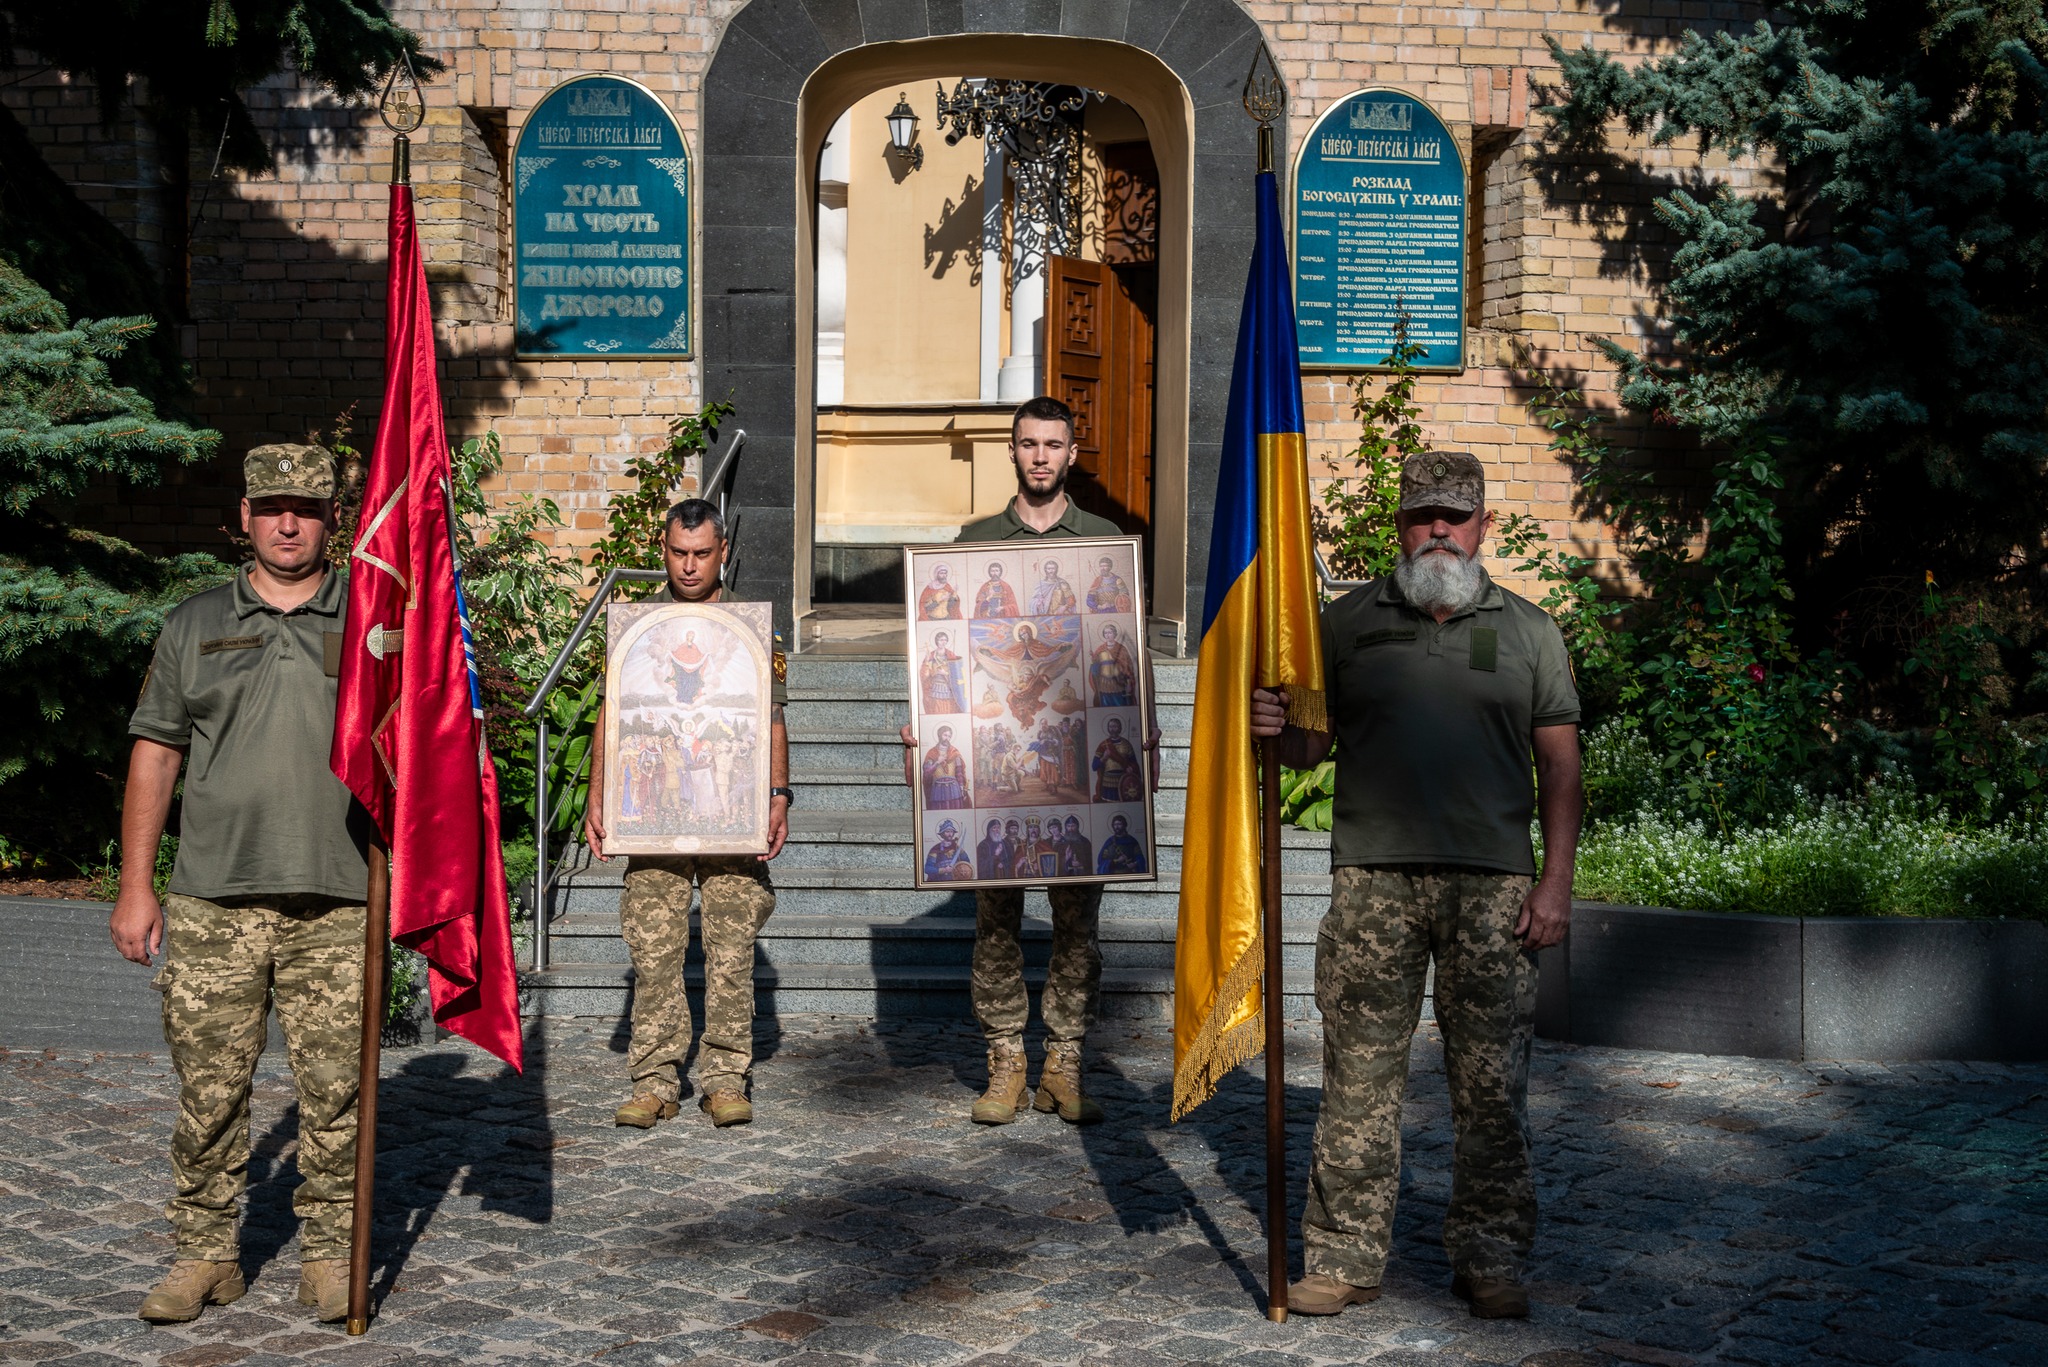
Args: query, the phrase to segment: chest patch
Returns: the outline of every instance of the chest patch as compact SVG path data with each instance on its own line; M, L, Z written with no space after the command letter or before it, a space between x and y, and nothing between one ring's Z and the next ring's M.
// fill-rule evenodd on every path
M1494 628L1476 627L1471 631L1469 665L1472 670L1497 671L1498 643L1498 631Z
M202 656L224 651L258 648L264 644L264 637L256 635L217 638L200 643L199 652Z
M1418 638L1418 631L1414 628L1385 628L1362 633L1354 637L1353 648L1363 648L1389 642L1412 642Z

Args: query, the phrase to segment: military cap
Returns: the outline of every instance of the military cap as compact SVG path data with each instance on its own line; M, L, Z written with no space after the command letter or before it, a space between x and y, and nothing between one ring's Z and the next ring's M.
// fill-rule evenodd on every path
M274 443L251 448L244 460L246 496L251 499L284 495L329 500L336 492L335 456L322 446L288 443Z
M1474 511L1484 504L1485 473L1478 459L1468 453L1448 451L1429 451L1407 457L1401 469L1399 507L1404 510L1422 507L1442 507L1468 512Z

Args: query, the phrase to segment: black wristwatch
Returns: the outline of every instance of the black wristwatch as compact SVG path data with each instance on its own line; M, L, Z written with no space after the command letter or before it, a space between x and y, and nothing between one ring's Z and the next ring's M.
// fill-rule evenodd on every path
M770 789L771 801L774 797L781 796L789 805L794 806L794 793L791 787L775 786Z

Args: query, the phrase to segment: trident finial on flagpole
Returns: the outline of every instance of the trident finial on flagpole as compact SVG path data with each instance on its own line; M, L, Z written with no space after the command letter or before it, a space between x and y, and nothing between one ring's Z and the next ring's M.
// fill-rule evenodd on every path
M409 184L409 136L424 124L424 94L408 53L402 49L399 62L393 64L379 102L378 110L381 120L395 133L391 184Z
M1274 171L1272 124L1278 119L1284 108L1284 85L1268 50L1262 43L1256 51L1244 85L1243 105L1248 115L1258 123L1258 172L1267 173Z

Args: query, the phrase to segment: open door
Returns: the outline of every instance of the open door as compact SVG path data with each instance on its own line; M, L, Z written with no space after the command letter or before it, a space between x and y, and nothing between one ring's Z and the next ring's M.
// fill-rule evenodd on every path
M1078 506L1114 521L1128 533L1148 536L1151 530L1154 438L1153 407L1157 267L1151 264L1117 265L1058 255L1049 262L1049 330L1047 393L1067 403L1075 412L1076 469L1067 490Z

